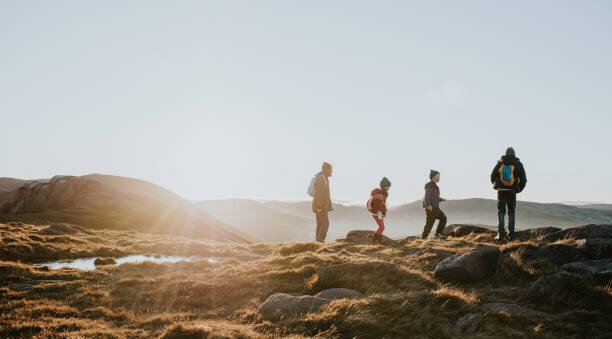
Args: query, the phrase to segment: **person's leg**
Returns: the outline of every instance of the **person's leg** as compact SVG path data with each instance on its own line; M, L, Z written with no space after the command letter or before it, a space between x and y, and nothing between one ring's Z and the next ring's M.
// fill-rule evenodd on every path
M506 203L504 193L504 191L498 191L498 230L499 234L504 234L505 232L505 221L506 207Z
M321 241L321 232L322 224L321 217L320 213L316 213L316 241L319 242Z
M324 213L321 213L321 221L320 240L318 241L322 242L325 242L328 231L329 225L329 221L328 214L327 212L322 212Z
M374 215L373 217L375 221L378 226L378 228L376 232L376 234L382 235L385 228L384 221L384 219L382 218L379 219L378 216Z
M422 235L422 239L427 239L427 238L429 235L434 223L436 219L434 214L433 213L426 210L426 222Z
M445 214L442 210L438 208L436 211L436 218L440 220L439 221L436 231L436 234L442 235L445 228L447 222L447 218Z
M509 192L508 199L507 198L508 214L509 221L508 224L508 230L510 235L513 235L515 230L515 221L516 199L516 193L514 192Z

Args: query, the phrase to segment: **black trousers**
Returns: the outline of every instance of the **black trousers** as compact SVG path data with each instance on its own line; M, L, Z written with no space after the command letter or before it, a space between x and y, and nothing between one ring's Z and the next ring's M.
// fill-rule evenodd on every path
M516 192L512 190L499 190L498 193L498 231L501 233L505 233L505 217L506 211L508 214L508 230L510 234L513 234L515 229L515 221L516 199Z
M325 242L329 226L329 222L328 213L326 212L322 212L320 213L316 213L316 241L321 242Z
M447 218L443 211L439 207L434 207L431 212L425 208L426 216L426 223L422 235L422 239L426 239L429 235L432 228L436 220L440 220L436 229L436 234L442 233L445 227L447 222Z

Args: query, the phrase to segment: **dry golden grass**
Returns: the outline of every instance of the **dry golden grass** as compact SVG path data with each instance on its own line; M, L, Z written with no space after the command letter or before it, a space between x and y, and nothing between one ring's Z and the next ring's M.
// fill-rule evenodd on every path
M440 241L409 241L394 247L355 244L339 241L326 244L310 243L267 245L220 244L197 240L131 232L95 230L66 235L49 235L42 231L47 227L21 224L0 225L2 239L0 253L0 337L202 338L267 337L397 338L414 337L446 338L460 336L452 327L458 318L468 313L479 312L485 314L475 337L605 337L612 329L612 319L609 308L610 288L598 288L598 296L608 296L602 303L574 298L566 304L555 305L555 309L532 302L525 295L535 276L525 270L517 251L536 244L526 243L502 246L503 253L498 276L472 285L444 285L432 278L435 264L448 256L473 248L479 244L463 239ZM333 301L316 313L272 322L261 319L256 307L271 294L278 292L313 294L332 287L351 288L363 293L363 298ZM180 254L223 258L216 264L205 260L170 264L143 263L101 267L91 272L72 269L50 270L32 264L56 259L99 256L113 257L136 253ZM480 306L491 302L517 303L552 313L550 317L535 319L515 319L482 312Z

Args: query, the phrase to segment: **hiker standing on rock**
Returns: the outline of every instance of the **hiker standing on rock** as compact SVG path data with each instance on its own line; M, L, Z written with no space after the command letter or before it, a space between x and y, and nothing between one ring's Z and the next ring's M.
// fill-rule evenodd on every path
M440 208L439 203L447 200L440 197L440 190L437 184L440 180L440 172L431 169L430 174L430 181L425 186L425 195L423 201L423 207L425 208L426 218L426 223L422 235L422 239L427 239L436 220L440 220L437 227L434 238L437 239L444 239L447 237L442 234L446 225L447 218L443 211Z
M506 155L501 157L495 166L491 174L491 183L494 184L494 189L498 190L498 233L496 240L501 242L505 240L514 240L516 200L516 194L522 192L526 185L527 181L525 170L523 165L517 157L513 148L509 147L506 151ZM506 238L505 230L505 218L506 210L508 213L508 234Z
M313 197L312 209L316 216L316 241L321 242L325 242L329 226L329 222L328 213L333 210L329 184L329 179L332 175L332 165L326 162L324 162L322 166L322 170L314 176L308 190L308 194Z
M368 211L372 213L373 218L378 226L377 230L373 237L373 242L378 243L382 242L382 235L385 228L384 221L385 216L386 218L387 209L386 202L388 197L388 193L391 186L391 182L384 176L380 182L379 187L372 190L371 192L371 196L367 203L367 207Z

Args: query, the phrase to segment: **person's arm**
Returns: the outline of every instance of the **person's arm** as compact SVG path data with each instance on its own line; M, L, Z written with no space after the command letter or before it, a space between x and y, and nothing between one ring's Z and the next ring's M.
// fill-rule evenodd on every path
M494 184L498 181L497 180L499 173L499 169L500 163L498 162L495 166L491 174L491 183Z
M522 192L526 186L527 180L526 173L523 165L521 163L520 167L519 176L519 192Z

